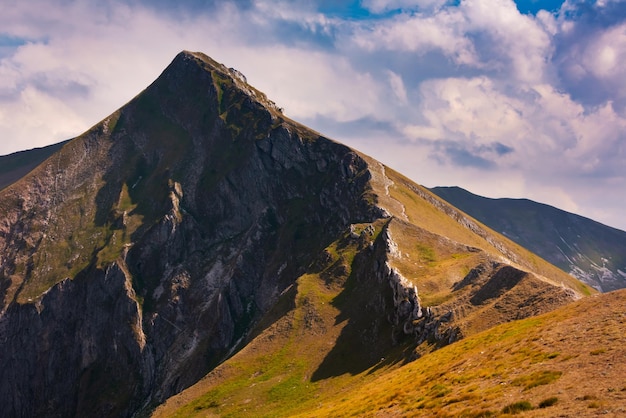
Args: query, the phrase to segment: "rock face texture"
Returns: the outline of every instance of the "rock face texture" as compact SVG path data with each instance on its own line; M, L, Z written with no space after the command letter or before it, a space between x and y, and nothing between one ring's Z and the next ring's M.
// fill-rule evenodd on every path
M354 225L396 222L394 218L409 219L401 202L402 214L383 204L390 185L380 188L374 180L376 174L367 158L285 118L272 102L245 82L245 77L199 53L182 52L153 84L114 114L64 146L26 176L0 192L0 416L131 416L145 412L197 381L244 344L248 334L302 274L315 270L326 248L344 234L365 235L354 232ZM417 343L430 339L451 342L462 335L461 328L440 329L439 324L452 322L451 309L439 310L420 305L419 287L393 266L393 241L387 231L376 240L364 241L353 272L360 286L374 290L363 293L363 302L377 313L377 322L393 324L395 341L402 335L415 335ZM543 311L576 297L577 291L542 282L549 290L565 295ZM510 254L490 247L489 260ZM474 277L488 280L488 272L480 270ZM465 279L467 290L473 276Z

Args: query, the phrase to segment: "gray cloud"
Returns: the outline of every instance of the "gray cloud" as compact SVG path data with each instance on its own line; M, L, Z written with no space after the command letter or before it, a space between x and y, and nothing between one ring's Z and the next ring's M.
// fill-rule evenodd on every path
M498 159L503 156L514 152L514 148L508 146L498 142L474 146L466 142L444 141L439 141L434 144L435 151L431 155L443 165L453 165L463 167L472 167L485 170L495 169L497 167Z
M626 70L623 65L626 55L626 2L606 1L593 4L586 2L566 2L563 7L559 16L559 23L562 29L554 36L555 51L553 60L559 77L559 87L570 93L574 99L588 106L597 106L608 101L612 101L623 108L626 103L626 88L623 81L626 77Z
M446 157L443 157L439 154L434 154L433 157L439 159L443 162L451 163L463 167L474 167L484 169L490 169L494 167L494 163L472 152L466 148L457 144L453 146L447 146L443 151Z

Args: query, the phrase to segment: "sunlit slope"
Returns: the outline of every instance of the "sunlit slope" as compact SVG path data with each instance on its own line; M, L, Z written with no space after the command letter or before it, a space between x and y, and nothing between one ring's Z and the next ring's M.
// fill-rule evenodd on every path
M543 315L500 325L425 355L409 364L390 366L384 358L380 364L355 375L346 374L313 382L308 379L307 368L317 363L323 350L322 337L333 337L336 330L328 330L317 339L300 327L277 323L271 332L212 373L207 378L177 397L171 399L154 416L290 416L313 417L471 417L502 416L521 411L529 417L578 416L622 416L626 411L626 366L622 360L626 354L626 290L584 299Z
M522 416L533 417L578 416L623 416L626 412L626 364L622 361L626 355L626 290L584 299L544 315L501 325L436 351L361 386L351 392L319 400L318 407L297 416L422 416L455 417L504 416L508 413L529 409Z
M370 165L375 171L372 182L375 192L381 201L382 206L386 207L396 218L454 242L480 249L496 259L524 270L534 272L539 278L555 284L572 288L579 293L587 295L594 292L592 289L544 260L540 257L493 230L431 193L428 189L416 184L402 175L370 159ZM400 245L409 243L404 240L398 240ZM404 254L410 255L410 251Z

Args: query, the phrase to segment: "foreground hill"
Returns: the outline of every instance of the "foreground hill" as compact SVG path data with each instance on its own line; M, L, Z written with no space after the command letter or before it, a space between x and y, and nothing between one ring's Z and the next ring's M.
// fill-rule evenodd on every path
M0 191L0 395L2 416L121 416L146 415L162 402L200 380L234 376L233 390L253 384L265 393L262 405L290 410L289 396L296 389L306 399L312 386L351 388L362 373L375 367L392 367L502 323L547 312L592 293L590 288L369 157L326 138L284 117L274 104L247 83L242 75L199 53L181 52L159 78L136 98L84 134L68 142L29 173ZM223 381L206 406L211 409L229 386Z
M601 291L609 291L626 287L626 232L606 226L587 218L563 211L553 207L524 199L490 199L479 196L457 187L434 187L431 191L486 225L501 233L582 281Z
M314 382L301 379L296 370L311 352L292 358L271 359L259 352L259 346L239 353L195 385L169 401L157 410L154 416L194 417L199 416L398 417L495 417L523 413L523 417L620 417L626 415L626 365L622 360L626 354L626 315L623 309L626 299L626 289L584 299L544 315L500 325L425 355L415 361L399 366L382 359L379 363L354 376L345 375Z

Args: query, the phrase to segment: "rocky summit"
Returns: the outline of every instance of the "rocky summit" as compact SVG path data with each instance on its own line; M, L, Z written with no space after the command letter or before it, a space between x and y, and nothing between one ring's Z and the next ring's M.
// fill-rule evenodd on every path
M259 414L290 415L325 387L349 388L353 381L338 379L404 364L452 343L504 323L548 312L591 294L593 290L370 157L331 140L287 118L273 102L247 83L244 76L200 53L181 52L149 88L87 132L51 150L48 157L28 173L6 183L0 193L0 416L97 417L150 415L160 405L182 407L195 398L170 398L203 382L217 382L217 390L253 388L261 393L232 403L231 415ZM224 393L195 404L188 412L225 414Z

